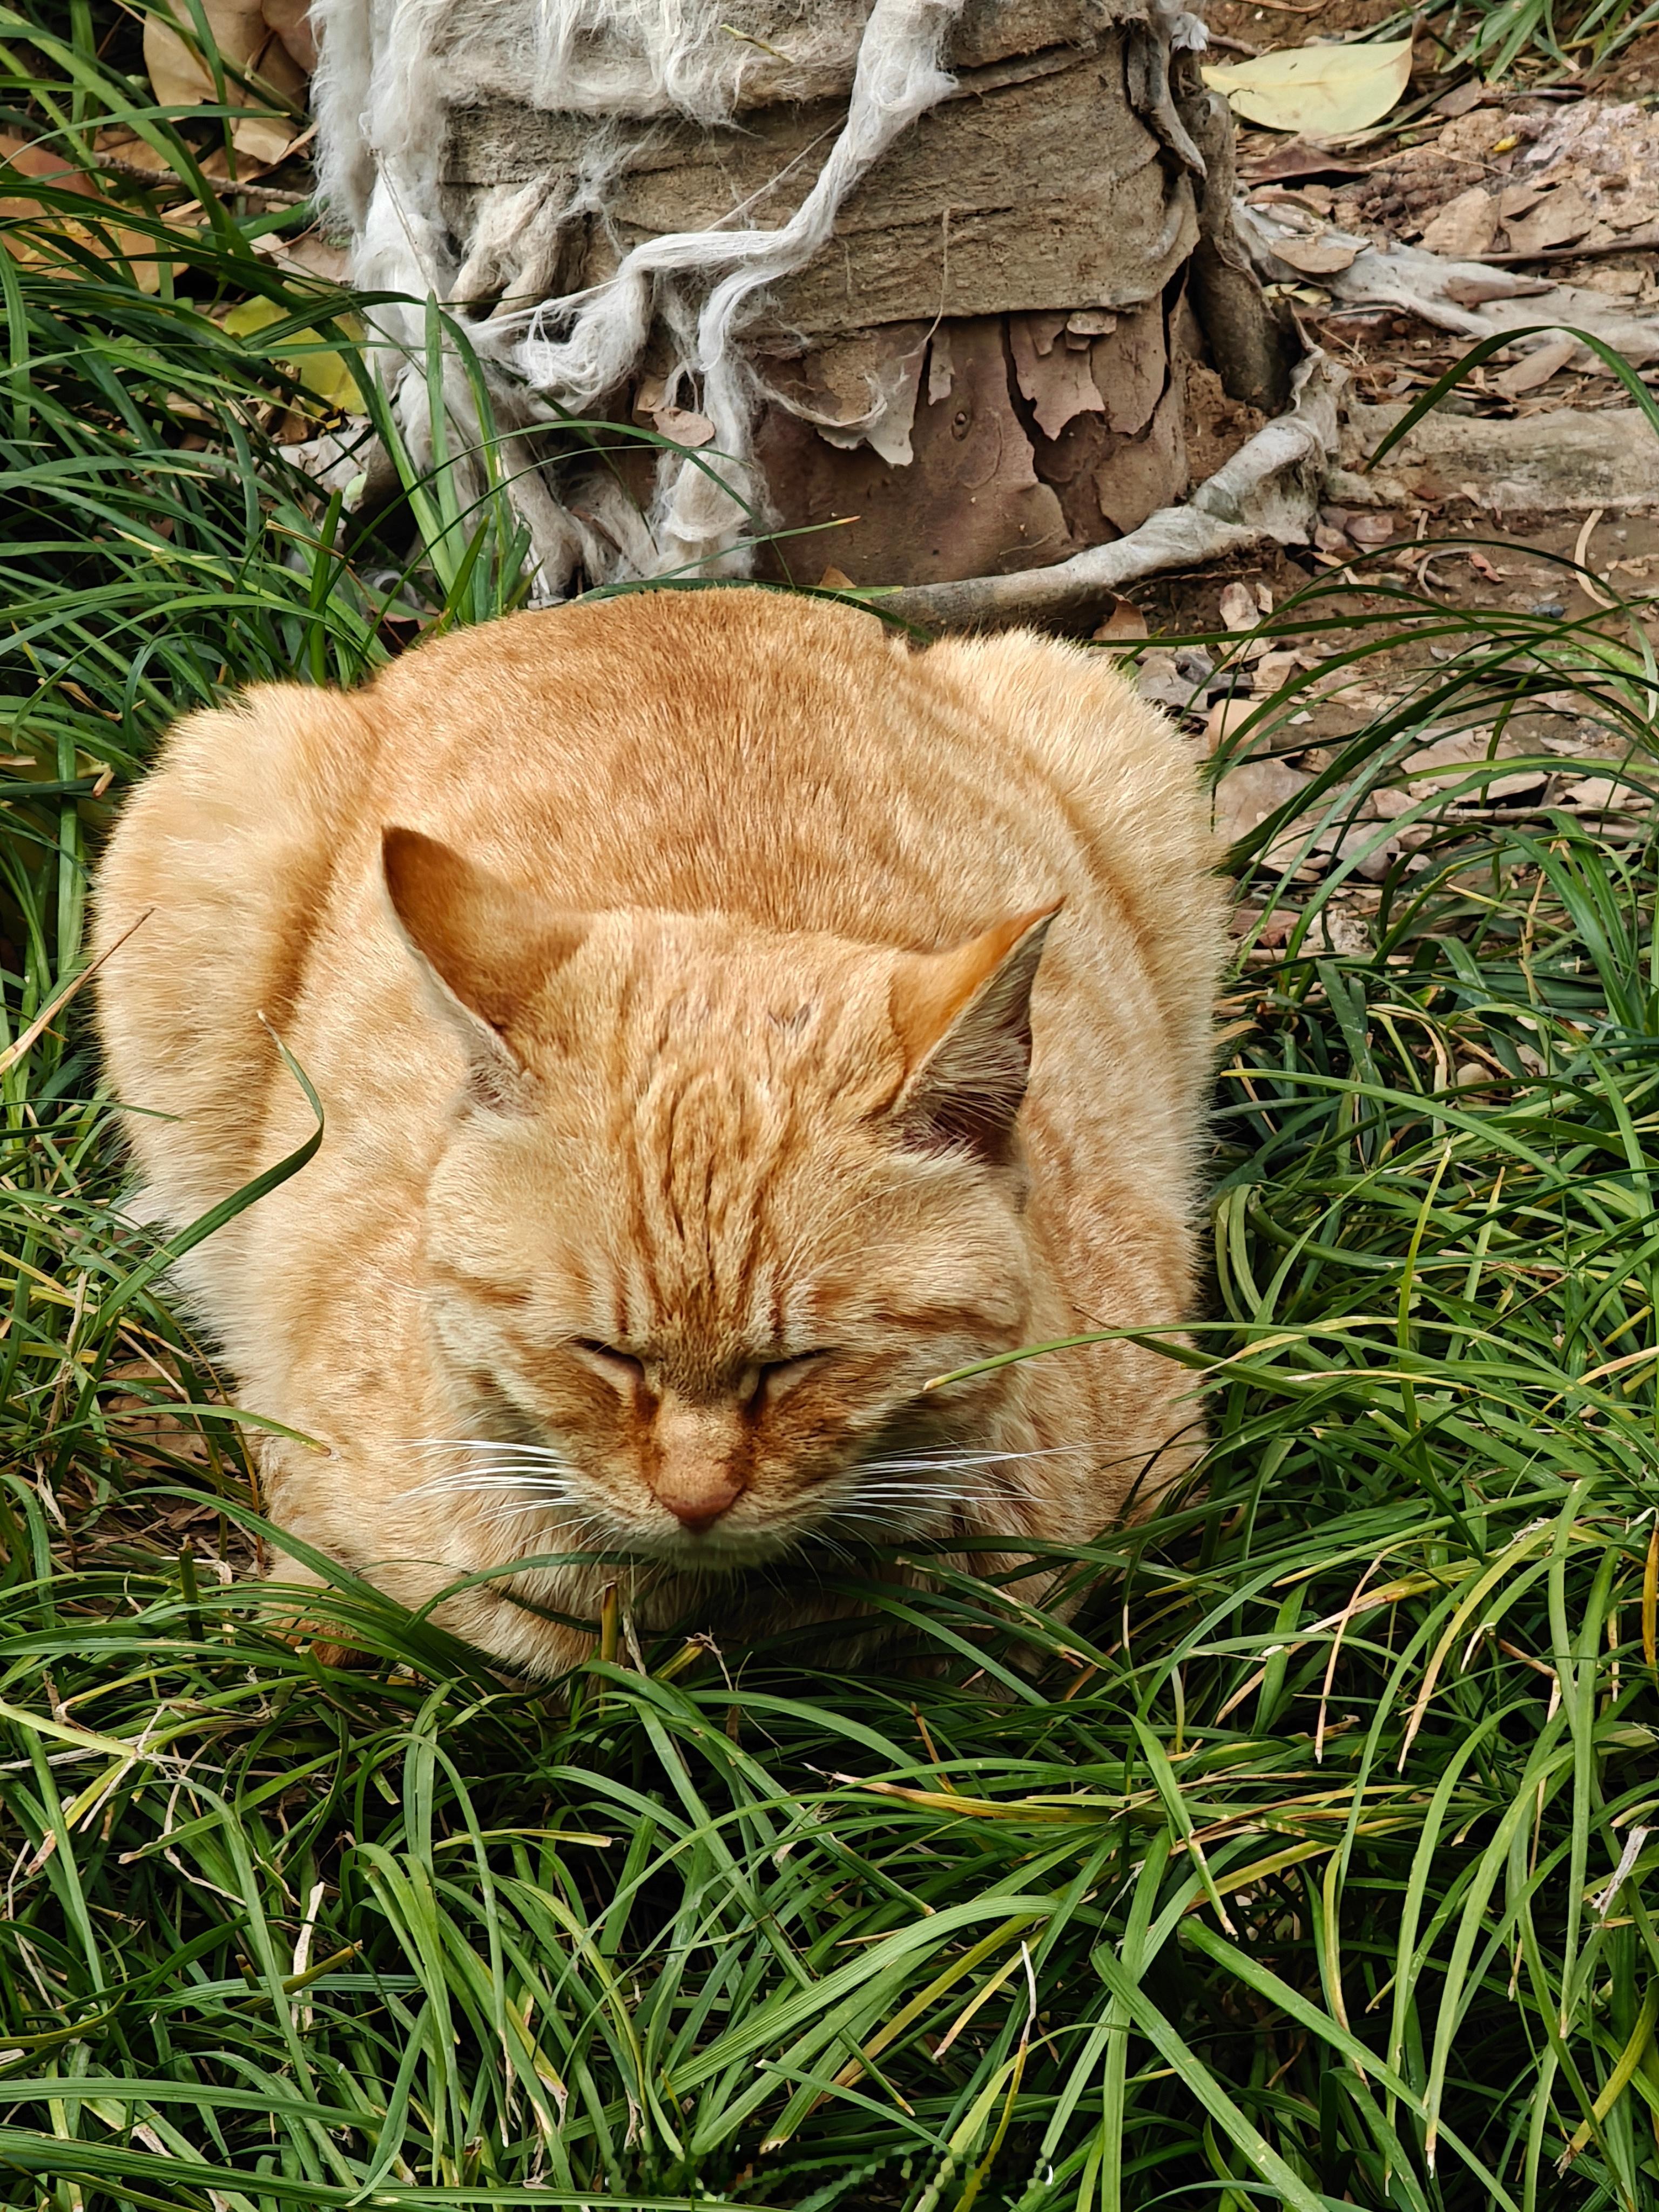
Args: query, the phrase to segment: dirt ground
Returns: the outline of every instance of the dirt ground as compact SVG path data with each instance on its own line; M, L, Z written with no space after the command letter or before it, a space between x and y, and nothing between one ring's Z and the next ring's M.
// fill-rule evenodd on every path
M1280 809L1302 810L1296 824L1273 842L1233 927L1267 950L1284 943L1302 907L1317 892L1313 950L1370 957L1385 881L1429 865L1428 847L1502 821L1548 831L1563 810L1617 836L1652 815L1659 777L1638 734L1645 696L1639 675L1620 707L1597 711L1594 667L1588 684L1551 689L1550 655L1565 655L1580 674L1603 648L1659 652L1659 515L1616 516L1595 525L1522 517L1504 532L1462 501L1432 516L1400 517L1400 541L1335 566L1293 550L1147 581L1117 611L1116 625L1148 633L1132 650L1142 693L1176 714L1198 752L1232 755L1214 793L1215 824L1229 843L1256 830ZM1348 781L1316 788L1352 738L1393 719L1395 768L1340 768ZM1516 673L1515 698L1507 702L1490 663ZM1456 671L1485 659L1489 674L1459 686Z
M1305 143L1241 123L1237 143L1240 180L1254 204L1379 244L1424 244L1455 259L1488 262L1508 280L1581 285L1638 313L1659 313L1659 29L1644 34L1601 67L1567 76L1529 54L1503 84L1485 84L1455 69L1432 17L1418 24L1412 83L1386 124L1339 143ZM1350 372L1353 398L1371 404L1413 400L1459 359L1469 342L1401 312L1344 306L1313 279L1272 288L1288 300L1306 332ZM1506 514L1500 531L1469 501L1451 497L1394 517L1400 538L1486 532L1514 548L1494 577L1465 558L1436 562L1425 580L1456 604L1519 605L1565 596L1568 614L1588 612L1589 602L1538 556L1573 555L1582 519ZM1334 39L1399 15L1388 0L1211 0L1205 15L1218 61ZM1630 396L1608 368L1582 350L1548 376L1498 356L1460 387L1458 410L1504 419L1630 406ZM1631 592L1659 572L1652 522L1621 514L1591 533L1589 562ZM1212 614L1221 580L1205 578L1136 592L1150 611L1195 624ZM1222 409L1212 453L1205 450L1204 417L1214 394L1189 394L1195 478L1237 439L1238 427ZM1356 544L1335 517L1302 577L1340 568ZM1536 151L1566 131L1566 144L1540 168ZM1659 386L1659 364L1643 366L1644 381Z
M1196 746L1238 750L1218 790L1218 826L1237 838L1312 789L1355 732L1394 712L1431 744L1430 768L1451 779L1490 750L1517 763L1453 803L1463 818L1539 818L1564 807L1608 824L1651 811L1653 779L1632 749L1631 718L1587 714L1582 690L1550 692L1544 675L1510 716L1450 708L1438 671L1494 641L1523 665L1533 638L1552 650L1586 632L1639 651L1659 647L1659 512L1622 506L1494 514L1475 499L1455 495L1403 501L1395 510L1323 508L1316 544L1139 583L1103 635L1149 634L1138 655L1142 690L1180 714ZM1550 83L1527 66L1503 87L1441 75L1432 24L1419 27L1413 80L1391 125L1332 149L1242 125L1237 143L1241 182L1253 201L1376 243L1421 244L1520 279L1582 285L1642 314L1659 312L1659 32L1647 35L1601 70ZM1371 943L1383 877L1431 834L1408 813L1394 836L1390 814L1432 787L1419 781L1354 800L1312 849L1274 853L1292 871L1282 913L1247 903L1237 926L1281 942L1298 896L1349 862L1352 871L1319 921L1328 949L1360 953ZM1393 310L1346 308L1315 280L1281 287L1308 336L1348 370L1354 398L1369 404L1410 402L1460 359L1471 341ZM1504 420L1632 407L1631 393L1612 372L1583 351L1541 377L1517 355L1495 357L1459 390L1456 410ZM1206 15L1218 60L1327 39L1396 16L1388 0L1215 1ZM1195 478L1216 464L1248 428L1200 372L1188 402ZM1182 641L1260 624L1269 630L1232 651ZM1299 697L1264 708L1287 682L1306 685ZM1344 665L1386 629L1395 641ZM1542 165L1529 151L1564 142L1565 150Z

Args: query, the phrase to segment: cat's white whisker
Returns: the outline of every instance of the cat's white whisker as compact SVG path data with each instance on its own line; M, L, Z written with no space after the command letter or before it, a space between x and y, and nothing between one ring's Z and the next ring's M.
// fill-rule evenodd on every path
M958 1475L947 1470L936 1479L927 1480L901 1478L878 1473L872 1479L869 1468L856 1466L848 1470L843 1480L874 1497L898 1498L908 1494L928 1495L946 1492L963 1494L976 1490L991 1491L1009 1486L980 1470L968 1470Z
M1024 1451L994 1452L945 1452L859 1462L858 1472L868 1474L945 1473L981 1467L1011 1465L1098 1449L1093 1443L1075 1443Z
M555 1448L495 1437L406 1439L402 1449L425 1453L442 1453L459 1460L405 1493L406 1498L483 1496L493 1491L535 1492L541 1501L550 1502L568 1493L574 1472L566 1457Z
M899 1504L877 1504L850 1496L826 1511L819 1526L846 1526L854 1522L895 1528L919 1515L923 1516L956 1510L957 1500L909 1500Z
M461 1466L451 1466L429 1477L419 1486L425 1490L446 1489L456 1491L523 1481L531 1483L559 1482L568 1480L574 1471L566 1462L520 1460L506 1455L492 1459L478 1459Z
M892 1489L884 1485L856 1485L841 1493L842 1503L859 1504L873 1511L896 1510L908 1505L927 1505L936 1504L961 1504L992 1502L1017 1493L1006 1486L955 1484Z
M405 1498L483 1496L495 1492L521 1492L532 1489L544 1496L558 1496L568 1487L561 1478L524 1470L470 1471L464 1474L443 1475L416 1486L404 1493Z

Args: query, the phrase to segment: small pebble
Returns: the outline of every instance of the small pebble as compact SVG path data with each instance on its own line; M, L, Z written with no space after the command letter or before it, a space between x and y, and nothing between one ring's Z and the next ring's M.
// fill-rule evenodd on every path
M1397 518L1390 514L1361 514L1352 517L1347 523L1347 533L1358 545L1374 547L1386 544L1395 536L1399 526Z

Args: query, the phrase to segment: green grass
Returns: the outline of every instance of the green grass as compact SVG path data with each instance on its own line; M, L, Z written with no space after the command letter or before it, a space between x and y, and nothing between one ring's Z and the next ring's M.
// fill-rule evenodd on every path
M1429 27L1443 52L1444 64L1498 83L1562 82L1601 70L1659 22L1659 7L1637 0L1575 0L1575 4L1560 4L1560 0L1454 0L1450 9L1429 20Z
M483 618L514 603L522 547L497 491L404 470L404 537L362 534L281 464L270 422L297 394L277 363L301 328L341 338L346 301L273 278L228 198L204 237L183 240L135 197L121 210L174 272L148 293L137 260L30 229L40 261L0 260L11 354L0 407L0 572L5 581L4 947L0 1535L0 2203L54 2211L608 2203L927 2212L1659 2207L1659 1674L1656 1670L1659 1099L1656 852L1645 813L1594 830L1562 810L1481 816L1479 764L1416 803L1427 842L1384 885L1366 950L1330 951L1330 886L1297 892L1289 944L1241 953L1216 1121L1213 1292L1193 1369L1214 1438L1200 1483L1156 1522L1075 1555L1085 1609L1061 1626L1006 1583L950 1574L900 1622L933 1664L815 1674L790 1650L617 1644L560 1698L502 1686L472 1656L355 1584L332 1602L372 1664L344 1670L281 1638L279 1594L239 1577L258 1540L240 1417L161 1291L155 1252L112 1214L121 1174L78 1006L36 1020L82 966L86 867L112 802L173 713L273 672L348 679L432 623ZM1357 669L1401 636L1442 647L1405 708L1359 731L1309 795L1304 834L1343 819L1364 778L1400 784L1426 726L1546 730L1578 714L1620 734L1638 785L1651 782L1655 670L1642 645L1519 617L1455 617L1400 591L1357 628L1328 592L1280 614L1302 635L1330 624ZM57 100L68 143L131 97L75 10L61 44L11 27L3 101ZM285 313L258 341L227 337L210 311L257 294ZM1290 746L1293 686L1245 738Z
M1451 0L1437 8L1403 7L1383 20L1355 27L1336 35L1361 40L1411 35L1421 38L1415 65L1420 79L1431 76L1455 80L1471 76L1511 92L1581 81L1589 96L1628 97L1602 81L1603 72L1659 23L1659 0ZM1438 118L1427 113L1433 94L1426 91L1396 114L1395 124L1437 125ZM1304 36L1329 36L1316 21L1279 33L1283 45L1296 45Z

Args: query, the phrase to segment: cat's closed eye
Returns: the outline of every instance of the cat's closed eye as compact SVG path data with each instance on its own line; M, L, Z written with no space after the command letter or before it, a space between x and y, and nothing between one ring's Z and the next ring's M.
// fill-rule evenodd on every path
M786 1359L763 1364L759 1369L749 1403L757 1405L771 1402L784 1394L796 1382L834 1356L830 1347L816 1348Z
M571 1340L570 1348L619 1383L632 1383L643 1378L643 1364L636 1357L599 1340L586 1339Z
M749 1371L754 1379L744 1394L745 1402L753 1408L774 1402L811 1370L833 1356L830 1347L819 1347L782 1359L762 1364ZM598 1340L581 1338L569 1340L569 1349L620 1387L629 1387L645 1379L646 1364L639 1357Z

